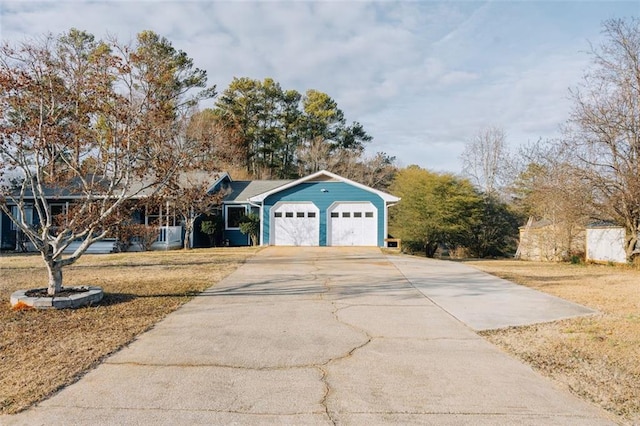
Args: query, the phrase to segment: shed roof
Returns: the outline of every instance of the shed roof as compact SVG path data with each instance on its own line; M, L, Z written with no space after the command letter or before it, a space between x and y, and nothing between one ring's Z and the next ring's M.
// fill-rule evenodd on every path
M588 229L605 228L624 228L612 221L602 220L600 221L595 221L588 224L587 227Z

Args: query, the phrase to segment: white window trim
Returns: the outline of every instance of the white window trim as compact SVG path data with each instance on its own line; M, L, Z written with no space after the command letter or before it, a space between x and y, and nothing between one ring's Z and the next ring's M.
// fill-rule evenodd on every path
M230 227L228 224L229 215L228 212L229 208L243 208L246 215L247 213L247 206L245 205L225 205L225 230L238 230L241 228L239 227Z

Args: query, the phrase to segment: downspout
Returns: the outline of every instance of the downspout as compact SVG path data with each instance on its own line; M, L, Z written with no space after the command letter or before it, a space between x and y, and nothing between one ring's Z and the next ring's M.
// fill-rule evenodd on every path
M258 246L262 246L263 244L264 221L263 218L263 205L254 203L248 200L247 200L250 205L259 208L260 223L259 242Z
M385 210L384 231L384 235L383 239L384 247L388 247L388 243L389 242L385 241L388 237L388 218L389 220L388 209L390 207L392 207L398 204L398 202L390 203L389 202L385 202Z

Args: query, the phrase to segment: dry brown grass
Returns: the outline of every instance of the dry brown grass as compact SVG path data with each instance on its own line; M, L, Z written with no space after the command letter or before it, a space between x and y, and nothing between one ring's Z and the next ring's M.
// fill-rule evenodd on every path
M104 288L105 297L99 306L71 310L29 311L10 310L9 295L17 289L44 287L46 276L40 257L35 255L0 255L0 414L14 413L24 409L76 380L107 356L130 342L139 334L192 298L196 294L214 284L232 272L249 256L255 253L255 248L226 248L183 251L132 253L104 255L86 255L65 270L64 285L98 285Z
M516 327L482 333L486 338L525 361L544 374L567 385L575 393L617 415L621 423L640 424L640 271L629 267L600 265L577 265L515 261L491 261L467 262L479 269L524 285L597 309L598 315L524 327Z

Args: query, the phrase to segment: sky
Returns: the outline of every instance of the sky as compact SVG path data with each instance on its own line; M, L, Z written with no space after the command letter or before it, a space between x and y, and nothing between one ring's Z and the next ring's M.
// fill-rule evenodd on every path
M601 22L610 18L640 17L640 0L630 1L322 1L170 1L148 0L59 1L0 0L0 39L15 44L48 33L59 34L75 27L100 37L114 36L121 42L132 41L138 32L149 29L170 40L175 48L188 53L197 67L206 70L210 81L221 93L236 76L262 80L270 76L285 89L294 89L302 93L312 88L326 93L336 101L349 122L358 121L373 138L366 151L371 155L380 151L396 157L400 167L415 164L433 171L460 173L462 151L475 135L490 126L503 128L512 151L527 143L561 136L560 126L567 120L572 106L569 89L578 86L590 63L589 48L603 42Z

